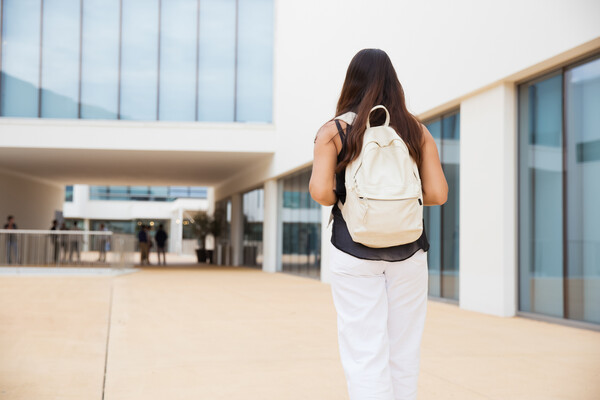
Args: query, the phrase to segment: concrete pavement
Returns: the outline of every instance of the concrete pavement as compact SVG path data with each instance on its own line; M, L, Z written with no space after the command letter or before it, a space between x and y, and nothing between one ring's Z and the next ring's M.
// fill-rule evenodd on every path
M246 400L347 399L344 377L338 356L334 310L328 286L317 281L285 274L268 274L256 269L223 267L167 268L151 267L132 274L113 276L0 276L0 399L104 399L111 400L242 399ZM453 305L430 301L423 345L419 400L462 399L600 399L600 333L521 318L500 318L464 311Z

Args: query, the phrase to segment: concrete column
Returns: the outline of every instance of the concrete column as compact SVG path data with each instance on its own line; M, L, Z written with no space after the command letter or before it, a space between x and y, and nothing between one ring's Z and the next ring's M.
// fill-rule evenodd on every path
M232 264L235 266L240 266L243 262L243 215L242 194L238 193L231 196L231 226L230 226L232 254Z
M278 228L279 204L279 193L278 182L275 178L265 182L264 187L264 208L263 231L263 271L268 272L275 272L279 270L278 259L278 236L280 233Z
M89 251L90 249L90 237L88 233L87 233L90 229L90 220L88 219L84 219L83 222L83 226L80 228L85 232L83 236L83 242L82 251Z
M466 100L461 104L460 175L460 283L459 303L461 308L501 316L514 316L517 309L517 201L516 197L517 177L517 128L516 113L517 99L515 86L511 84L501 84Z
M332 233L331 226L329 223L332 207L330 206L321 206L322 213L321 224L321 254L320 263L321 281L326 283L330 283L330 268L329 257L331 241L331 235Z

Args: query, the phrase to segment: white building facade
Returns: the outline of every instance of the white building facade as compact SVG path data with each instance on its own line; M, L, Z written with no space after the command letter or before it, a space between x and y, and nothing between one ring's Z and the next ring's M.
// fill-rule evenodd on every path
M185 1L73 0L61 6L43 0L3 0L0 102L0 212L15 215L23 228L46 228L48 216L62 207L63 185L182 185L211 187L215 209L222 214L224 229L217 241L223 259L235 265L258 266L269 272L284 271L328 280L329 210L313 203L308 192L314 134L332 116L350 58L361 48L378 47L389 53L403 85L410 110L424 122L435 137L450 187L448 204L426 210L426 227L429 241L430 296L455 300L461 308L502 316L520 313L600 324L600 216L595 204L600 196L600 181L594 177L600 166L600 3L594 0L481 2L472 0L450 2L364 1L196 0Z

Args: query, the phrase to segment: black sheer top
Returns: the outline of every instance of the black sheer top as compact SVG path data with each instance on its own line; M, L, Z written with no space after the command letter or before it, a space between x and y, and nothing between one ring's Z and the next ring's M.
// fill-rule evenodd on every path
M331 243L340 250L355 257L368 260L395 261L401 261L409 258L419 250L428 251L429 247L429 243L424 228L421 237L414 242L402 245L385 248L372 248L353 241L351 237L341 212L336 202L332 210L333 218L333 223ZM345 169L336 174L336 194L339 200L344 204L346 199L345 178ZM338 120L336 118L335 122L342 142L342 149L337 158L338 164L343 158L346 151L346 138L347 132L351 129L351 125L347 125L345 134Z

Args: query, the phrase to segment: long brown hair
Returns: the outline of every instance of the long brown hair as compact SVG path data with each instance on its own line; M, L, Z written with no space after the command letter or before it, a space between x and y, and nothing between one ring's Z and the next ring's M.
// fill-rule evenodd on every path
M421 156L422 130L419 121L406 108L404 92L390 59L384 51L379 49L363 49L354 56L350 63L337 105L336 112L337 116L353 110L357 115L351 128L348 132L345 155L336 168L336 172L341 172L352 161L358 157L362 147L363 138L370 110L376 105L382 104L387 108L390 114L390 124L396 131L406 144L412 157L419 166L421 162ZM382 124L385 118L385 112L377 109L371 116L371 122L373 126Z

